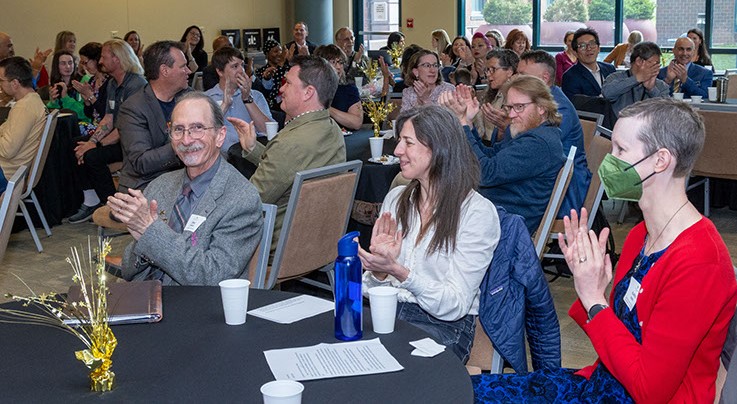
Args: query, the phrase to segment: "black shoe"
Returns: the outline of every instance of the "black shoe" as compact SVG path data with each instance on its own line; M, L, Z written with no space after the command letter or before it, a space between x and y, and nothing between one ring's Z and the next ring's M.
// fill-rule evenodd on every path
M94 211L102 205L98 205L91 207L87 206L83 204L75 214L69 217L69 223L75 224L89 221L92 218Z

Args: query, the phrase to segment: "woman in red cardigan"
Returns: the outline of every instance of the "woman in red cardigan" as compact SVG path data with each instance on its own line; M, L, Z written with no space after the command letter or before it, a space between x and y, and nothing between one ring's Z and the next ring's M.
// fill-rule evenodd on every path
M578 298L568 313L588 335L600 359L582 370L548 369L525 375L474 375L474 388L478 402L517 401L540 397L549 402L598 402L603 401L657 403L670 402L713 403L719 357L737 301L737 283L728 251L714 225L687 200L685 182L704 144L704 125L698 113L684 103L668 99L651 99L630 106L621 112L612 137L612 154L606 156L599 170L608 197L639 202L645 220L633 228L625 241L610 296L606 298L605 291L612 279L612 264L604 248L610 230L604 229L598 236L586 228L587 212L582 208L580 221L574 210L565 221L566 235L559 235L560 244L573 275Z

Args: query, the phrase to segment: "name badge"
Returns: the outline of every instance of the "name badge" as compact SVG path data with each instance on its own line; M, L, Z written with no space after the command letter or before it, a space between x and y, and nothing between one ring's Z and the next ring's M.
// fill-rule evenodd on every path
M206 217L198 215L192 214L189 219L184 229L184 231L195 232L200 225L206 220Z
M112 110L116 109L115 108L115 100L109 100L109 108Z
M634 308L641 288L641 284L635 279L633 277L630 281L629 285L624 297L624 301L630 311Z

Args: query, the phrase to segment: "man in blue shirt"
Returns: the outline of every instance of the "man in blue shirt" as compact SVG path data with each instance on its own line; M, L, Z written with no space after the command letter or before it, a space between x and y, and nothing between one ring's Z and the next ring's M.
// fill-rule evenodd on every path
M204 93L221 106L225 118L233 117L241 119L248 123L253 122L258 134L266 134L266 122L274 122L266 99L262 93L253 89L251 79L246 75L244 58L240 51L231 47L223 47L213 54L212 63L219 77L219 84ZM226 138L221 148L221 154L230 161L234 156L240 158L242 149L240 147L238 135L232 124L226 120L225 125L227 129ZM233 151L228 153L232 147Z
M674 58L668 66L661 68L658 77L670 86L670 93L683 93L685 97L697 96L708 97L708 87L712 86L713 78L713 72L709 69L703 67L691 62L695 46L692 40L687 37L682 37L677 39L673 49Z

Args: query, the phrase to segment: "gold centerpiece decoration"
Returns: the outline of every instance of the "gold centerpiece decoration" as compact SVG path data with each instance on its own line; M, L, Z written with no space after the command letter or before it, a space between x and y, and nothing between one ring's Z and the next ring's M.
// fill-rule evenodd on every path
M389 114L393 111L394 107L394 103L388 103L380 101L367 100L364 103L365 108L373 125L374 131L374 137L380 137L380 132L381 124L385 121Z
M395 67L399 67L400 65L400 59L404 51L404 47L402 46L398 43L394 43L391 48L388 52L392 59L392 63Z
M106 281L105 258L111 250L109 239L100 238L96 247L88 240L87 254L80 254L75 246L71 250L71 255L65 259L73 269L73 281L80 286L83 301L71 302L55 293L36 294L29 288L31 296L25 297L7 293L5 297L21 303L25 307L30 307L33 311L0 308L0 322L32 324L53 327L69 333L80 339L87 349L75 351L75 357L84 363L90 371L90 390L98 392L110 391L114 387L115 375L111 370L112 362L111 357L117 345L117 340L108 324L107 298L108 292ZM80 324L77 328L70 323Z
M364 66L360 67L361 72L366 76L369 82L375 80L379 74L380 69L377 60L371 60Z

